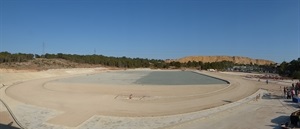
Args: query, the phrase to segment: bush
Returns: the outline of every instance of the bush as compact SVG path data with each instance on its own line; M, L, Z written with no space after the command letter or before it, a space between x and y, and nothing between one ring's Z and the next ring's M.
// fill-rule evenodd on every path
M292 76L294 79L300 79L300 71L295 71Z

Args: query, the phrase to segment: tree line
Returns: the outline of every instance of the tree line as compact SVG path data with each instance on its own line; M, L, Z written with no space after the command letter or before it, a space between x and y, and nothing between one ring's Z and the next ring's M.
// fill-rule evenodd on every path
M16 53L14 54L7 52L0 52L0 63L21 62L25 62L31 60L35 58L58 59L63 59L74 62L79 63L93 64L107 66L123 68L161 68L165 69L172 68L188 68L209 69L216 69L223 70L227 68L231 67L235 65L233 62L226 61L218 62L207 63L192 61L190 61L186 63L181 63L177 61L165 62L164 60L156 59L134 58L124 57L126 56L120 57L115 57L100 55L87 55L67 54L59 53L55 54L51 54L47 53L43 55L33 54Z
M278 68L278 73L282 76L292 77L292 78L296 79L300 79L300 58L296 59L298 60L293 60L289 62L285 62L285 61L280 64Z
M20 53L12 54L8 52L0 52L0 63L4 63L15 62L26 62L26 61L34 59L34 55L32 54L28 54Z
M151 64L155 64L159 62L163 62L163 60L148 59L138 58L121 57L111 57L100 55L86 55L68 54L59 53L57 54L48 54L42 55L36 58L57 59L63 59L74 62L78 63L95 64L99 65L98 64L106 66L116 67L123 68L146 68L150 67Z
M125 68L160 68L164 69L175 68L177 69L182 68L188 68L207 69L211 69L226 70L226 69L234 66L235 65L234 63L229 61L214 62L208 63L210 62L204 63L200 61L198 62L194 61L190 61L186 63L182 63L177 61L172 61L168 63L163 60L157 59L132 58L127 57L123 56L124 57L111 57L100 55L85 55L67 54L59 53L57 54L48 54L42 55L38 58L43 57L49 59L60 58L58 59L63 59L71 61L78 63L97 64L101 64L101 65L114 67Z
M54 54L50 54L48 53L43 55L33 54L16 53L14 54L7 52L0 52L0 63L20 62L24 62L35 59L35 58L56 59L64 59L72 62L89 64L94 65L100 65L113 67L124 68L151 68L168 69L191 68L198 69L202 69L206 70L207 69L228 70L228 68L232 68L234 66L240 66L244 64L236 64L230 61L212 62L211 63L207 62L205 63L200 61L198 62L194 61L190 61L185 63L183 63L176 61L166 62L163 60L158 59L136 58L131 58L123 56L124 57L115 57L100 55L88 55L66 54L60 53ZM268 69L273 68L275 67L270 65L262 66L254 66L256 65L249 64L249 65L262 68L263 69ZM291 71L296 68L289 66L289 71ZM291 63L293 67L295 61Z

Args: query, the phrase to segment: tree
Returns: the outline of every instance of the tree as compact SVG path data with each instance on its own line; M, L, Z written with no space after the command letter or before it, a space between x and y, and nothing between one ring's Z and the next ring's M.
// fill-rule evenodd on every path
M8 52L0 52L0 63L4 63L9 62L7 63L14 62L24 62L30 60L31 60L35 57L34 56L33 54L28 54L20 53L12 54Z
M277 69L279 74L283 76L291 77L296 79L300 79L300 58L296 59L298 60L292 60L292 61L288 63L284 61L284 63L283 61Z
M293 71L292 78L296 79L300 79L300 71L295 71L294 73Z

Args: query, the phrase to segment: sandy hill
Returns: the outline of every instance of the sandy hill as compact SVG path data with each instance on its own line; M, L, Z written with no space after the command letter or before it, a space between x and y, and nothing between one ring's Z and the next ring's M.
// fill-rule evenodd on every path
M189 56L187 57L186 57L174 60L169 60L166 62L174 61L178 61L182 63L185 63L189 61L196 61L196 62L200 61L205 63L208 62L216 62L227 61L231 61L235 63L242 64L251 64L264 65L275 64L275 62L269 60L259 59L254 59L246 57L234 56Z
M37 59L30 60L27 62L16 62L4 63L0 63L0 68L9 69L26 70L30 69L35 70L41 70L54 69L71 68L83 68L98 67L102 65L94 65L81 63L77 63L62 59L51 59L35 58Z

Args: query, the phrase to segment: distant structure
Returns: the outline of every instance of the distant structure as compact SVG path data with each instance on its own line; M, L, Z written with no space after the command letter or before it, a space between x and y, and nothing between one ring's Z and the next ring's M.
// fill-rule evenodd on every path
M43 41L42 50L42 55L45 55L45 43Z

